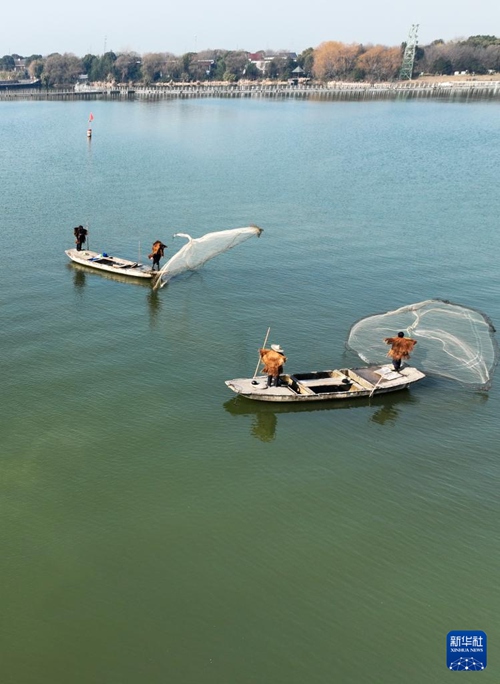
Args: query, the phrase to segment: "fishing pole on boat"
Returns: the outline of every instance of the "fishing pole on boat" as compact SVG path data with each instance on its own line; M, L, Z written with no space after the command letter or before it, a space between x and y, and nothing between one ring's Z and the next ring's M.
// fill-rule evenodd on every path
M259 366L261 364L260 353L259 356L259 360L256 367L255 371L253 375L253 378L255 378L258 372ZM267 331L263 345L262 349L263 348L266 346L270 331L270 326L267 330Z

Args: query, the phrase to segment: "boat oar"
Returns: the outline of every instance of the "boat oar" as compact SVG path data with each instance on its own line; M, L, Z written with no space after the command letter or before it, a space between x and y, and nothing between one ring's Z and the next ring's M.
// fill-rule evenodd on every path
M379 385L384 378L382 375L381 375L379 379L375 385L374 386L369 395L369 398L371 398Z
M259 355L259 360L256 367L253 377L254 378L256 377L259 367L260 363L261 365L260 353ZM264 349L267 342L270 331L270 326L267 331L263 345L263 347Z
M371 398L381 382L385 379L385 375L381 374L379 379L371 391L369 398Z

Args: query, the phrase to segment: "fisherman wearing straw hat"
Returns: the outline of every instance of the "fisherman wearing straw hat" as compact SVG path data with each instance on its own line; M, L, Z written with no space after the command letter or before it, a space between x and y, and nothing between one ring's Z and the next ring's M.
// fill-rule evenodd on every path
M268 375L267 382L267 387L270 387L274 384L277 388L279 385L279 377L283 370L283 366L287 360L283 350L278 344L272 344L270 349L263 348L259 350L261 360L264 365L263 372Z

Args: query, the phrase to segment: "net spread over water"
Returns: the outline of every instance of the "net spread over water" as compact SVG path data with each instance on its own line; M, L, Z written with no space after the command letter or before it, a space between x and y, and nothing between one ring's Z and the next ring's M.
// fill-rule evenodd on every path
M387 347L384 343L384 338L391 337L401 331L418 342L413 353L414 363L425 371L453 379L463 383L485 388L489 387L498 358L498 346L494 336L495 328L488 317L475 309L441 300L427 300L381 314L373 315L361 319L352 326L348 336L347 347L353 350L367 363L382 363L387 353Z
M185 233L178 233L173 237L183 237L189 240L163 267L159 273L161 277L157 280L163 284L172 277L186 271L198 269L209 260L254 236L260 236L262 229L256 226L245 227L208 233L196 239Z

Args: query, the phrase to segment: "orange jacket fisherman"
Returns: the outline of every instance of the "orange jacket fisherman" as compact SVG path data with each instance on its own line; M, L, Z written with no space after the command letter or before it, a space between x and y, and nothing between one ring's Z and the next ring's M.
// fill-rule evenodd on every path
M279 387L279 376L283 371L283 367L287 360L283 350L279 345L273 344L270 349L263 348L259 350L261 360L264 365L263 372L268 375L267 386L268 387L272 386L274 380L274 386Z
M148 258L153 260L152 270L154 270L155 264L159 272L160 268L160 260L164 255L164 251L167 247L167 245L163 244L159 239L153 243L151 252L148 256Z
M392 345L387 355L393 360L393 366L396 371L399 371L401 366L402 360L408 360L410 357L410 353L418 341L409 338L405 338L403 332L399 332L397 337L385 338L385 343Z

